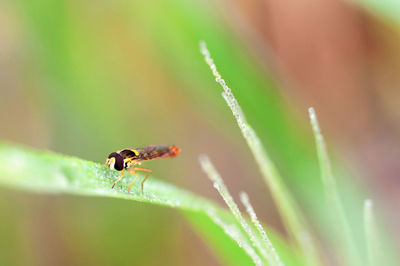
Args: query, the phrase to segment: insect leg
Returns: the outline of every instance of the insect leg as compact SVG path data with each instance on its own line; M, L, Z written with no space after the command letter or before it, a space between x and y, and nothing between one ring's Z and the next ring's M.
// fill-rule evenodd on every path
M121 171L121 176L113 183L112 188L113 189L116 184L122 179L124 174L124 170Z
M141 191L143 194L143 185L147 178L152 174L152 170L144 168L134 168L134 170L146 172L148 173L141 183Z
M136 176L133 181L129 184L128 189L128 194L129 192L131 187L137 179L139 177L138 173L135 172L134 169L130 168L128 168L127 171L132 174Z

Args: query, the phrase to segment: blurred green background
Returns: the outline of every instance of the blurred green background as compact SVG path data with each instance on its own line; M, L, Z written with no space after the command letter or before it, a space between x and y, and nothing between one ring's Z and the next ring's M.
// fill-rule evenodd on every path
M199 51L198 42L205 39L221 73L233 90L250 122L258 133L303 208L323 242L325 235L324 225L328 210L323 210L319 170L306 110L311 105L316 109L332 155L336 159L335 172L339 180L349 216L354 224L359 224L364 196L376 200L380 218L394 236L400 237L398 208L400 203L399 127L400 111L399 103L400 68L399 39L400 20L392 13L400 9L395 0L380 4L373 0L354 3L326 0L304 2L282 1L182 1L102 1L2 0L0 4L0 140L21 143L40 149L46 149L102 163L109 153L122 148L161 143L179 145L183 152L175 160L162 160L146 164L157 177L207 197L220 201L211 184L201 171L197 161L198 153L208 153L235 196L242 189L250 194L260 219L284 235L284 230L250 153ZM0 265L216 265L220 263L209 246L201 240L182 217L173 210L120 200L32 195L0 189Z

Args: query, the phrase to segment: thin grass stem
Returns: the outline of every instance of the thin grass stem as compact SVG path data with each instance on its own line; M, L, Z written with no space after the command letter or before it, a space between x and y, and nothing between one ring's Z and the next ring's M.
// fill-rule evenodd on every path
M222 95L232 112L243 135L259 167L265 182L270 191L275 203L277 206L288 233L292 236L296 244L302 252L307 261L308 265L319 265L319 259L317 250L317 246L305 222L305 219L286 186L283 181L278 171L265 150L256 134L247 122L245 117L237 101L225 81L218 72L213 60L206 46L205 41L200 42L200 49L216 80L216 82L220 84L223 89Z
M207 211L207 214L213 222L222 228L226 234L234 240L238 245L241 248L246 252L256 265L263 265L262 260L249 243L247 239L243 234L239 227L235 224L231 224L231 225L225 223L214 211L210 210L211 211Z
M366 241L368 257L368 266L375 266L380 265L378 255L380 252L380 242L378 236L377 228L375 222L375 217L373 207L373 201L369 199L364 201L364 226Z
M236 219L248 236L253 244L264 259L270 263L273 262L273 258L269 255L265 247L262 245L260 240L256 236L254 232L247 222L243 217L237 205L234 201L226 186L223 181L221 177L210 160L207 155L199 155L199 161L202 168L209 178L213 183L214 187L219 193L233 214Z
M284 265L275 249L267 235L267 234L262 226L259 221L253 207L252 206L249 200L247 193L243 192L240 193L240 198L243 205L245 206L246 210L250 217L252 222L257 229L262 238L267 249L270 257L273 258L273 265L283 266Z
M323 183L326 196L328 203L328 207L331 211L331 218L335 227L335 233L337 244L340 248L342 253L347 259L349 265L361 265L361 263L355 243L352 232L344 211L337 188L335 180L331 169L331 165L323 136L320 129L315 111L311 106L309 112L310 120L314 134L316 144L319 163L321 171L321 176Z

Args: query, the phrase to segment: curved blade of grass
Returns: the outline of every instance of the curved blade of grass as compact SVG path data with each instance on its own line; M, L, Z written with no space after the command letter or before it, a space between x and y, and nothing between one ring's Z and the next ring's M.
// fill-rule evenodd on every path
M202 168L214 185L214 187L222 197L225 202L228 206L239 224L250 239L252 244L257 250L263 259L273 265L273 259L271 255L267 253L267 251L260 241L256 236L254 232L242 215L237 205L234 201L233 198L229 192L221 177L210 160L207 155L204 154L199 156L199 161ZM254 258L253 260L256 265L263 265L259 256L251 256Z
M365 200L364 203L364 226L366 238L367 251L368 255L368 261L370 266L373 266L380 265L378 257L379 252L380 248L378 235L377 230L375 223L375 220L373 208L373 204L372 200Z
M232 235L228 228L221 227L222 224L216 223L219 221L226 221L226 219L217 218L217 222L208 214L200 212L181 212L194 228L199 235L207 245L208 248L213 251L213 253L218 255L222 265L253 265L251 255L247 256L248 252L243 246L239 245Z
M136 201L172 207L182 211L196 229L204 234L204 238L208 240L219 259L228 265L251 265L251 259L224 231L212 220L216 218L226 224L235 224L235 218L227 211L210 201L166 183L158 180L153 177L146 182L143 195L140 191L140 186L135 186L128 195L127 186L132 178L128 175L124 178L111 190L111 185L119 176L119 172L113 171L100 164L54 153L38 151L5 143L0 143L0 186L25 190L29 192L55 194L73 194L85 196L110 197ZM287 254L286 259L294 262L290 265L298 265L299 259L297 252L289 247L277 234L272 236L279 244L276 248ZM233 257L231 252L236 253ZM214 214L210 217L210 212ZM251 245L249 241L246 245Z
M361 262L358 251L355 244L354 238L343 207L340 198L332 171L330 161L323 136L321 133L316 114L313 108L309 108L309 112L310 120L315 138L319 163L321 170L321 176L324 186L326 196L328 203L328 209L332 210L331 213L331 218L333 222L334 229L336 233L334 234L336 243L343 255L341 257L347 258L348 265L361 265Z
M265 150L255 132L247 122L245 117L239 105L225 81L218 72L213 60L206 46L205 42L200 42L200 49L216 80L220 84L223 89L222 95L230 108L246 141L258 164L264 180L268 187L282 217L282 219L289 233L293 238L299 248L305 256L308 261L308 265L319 265L317 246L312 237L305 222L305 219L292 196L283 181L278 171Z
M374 201L370 199L366 199L364 202L363 218L364 220L364 230L366 246L367 255L366 255L368 263L365 265L373 266L384 265L393 266L399 264L398 248L396 251L396 246L388 236L386 230L380 226L376 213L374 205Z
M257 229L262 238L263 242L265 246L268 251L269 255L272 259L273 262L272 265L282 266L284 265L275 249L266 232L259 221L253 207L250 202L248 195L244 192L240 192L240 198L242 203L246 208L246 210L250 217L253 224Z

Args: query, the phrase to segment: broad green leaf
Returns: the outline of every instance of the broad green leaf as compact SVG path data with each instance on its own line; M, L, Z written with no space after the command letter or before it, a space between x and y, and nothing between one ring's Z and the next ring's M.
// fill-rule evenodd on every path
M183 211L190 222L200 232L202 237L210 243L211 248L225 265L252 265L250 257L231 239L224 232L210 217L210 211L227 225L236 225L235 220L231 214L214 203L208 200L151 177L145 184L143 195L140 191L140 186L136 186L127 194L127 186L131 179L129 173L111 190L111 185L119 176L119 172L109 170L105 165L49 152L43 152L8 144L0 143L0 185L36 193L65 194L75 194L84 196L107 197L118 198L171 207ZM287 265L299 265L299 259L296 251L292 250L279 236L273 234L271 238L276 247L277 251L285 254L284 260Z

